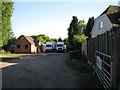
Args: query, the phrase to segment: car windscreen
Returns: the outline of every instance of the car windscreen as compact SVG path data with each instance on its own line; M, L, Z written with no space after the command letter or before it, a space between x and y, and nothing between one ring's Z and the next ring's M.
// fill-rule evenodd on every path
M46 47L51 47L51 45L46 45Z
M57 47L63 47L63 44L57 44Z

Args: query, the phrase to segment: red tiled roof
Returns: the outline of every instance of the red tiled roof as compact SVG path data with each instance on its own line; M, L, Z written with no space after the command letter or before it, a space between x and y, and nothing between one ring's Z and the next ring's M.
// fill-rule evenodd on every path
M37 45L39 42L39 40L37 40L29 36L23 35L21 35L18 39L23 36L25 39L26 37L26 39L29 43Z
M32 37L24 35L21 36L23 36L30 42L28 43L35 44L34 41L34 39Z
M100 16L104 14L111 14L116 13L120 11L120 7L118 6L114 6L110 5Z

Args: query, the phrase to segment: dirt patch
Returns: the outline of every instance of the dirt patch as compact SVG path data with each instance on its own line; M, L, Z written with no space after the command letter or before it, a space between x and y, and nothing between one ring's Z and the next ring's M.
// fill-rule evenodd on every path
M26 56L20 59L15 59L8 62L11 63L20 63L15 65L14 65L3 68L2 71L3 72L2 75L3 75L2 79L3 83L2 81L3 88L76 88L77 82L77 74L66 65L65 60L69 58L69 54L65 53L46 53L48 54L43 54Z

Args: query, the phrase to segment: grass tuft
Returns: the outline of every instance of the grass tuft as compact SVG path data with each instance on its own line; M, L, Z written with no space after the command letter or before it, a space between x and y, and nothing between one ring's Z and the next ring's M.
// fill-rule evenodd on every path
M85 62L82 60L77 60L73 59L71 60L72 59L66 61L66 63L70 66L72 66L70 67L81 74L82 73L88 73L93 71L93 70L90 65L89 65Z
M78 77L77 82L78 86L77 84L77 88L103 88L97 77L94 75L93 74L93 69L87 62L86 58L83 56L81 60L72 59L66 60L66 62L72 69L78 73Z

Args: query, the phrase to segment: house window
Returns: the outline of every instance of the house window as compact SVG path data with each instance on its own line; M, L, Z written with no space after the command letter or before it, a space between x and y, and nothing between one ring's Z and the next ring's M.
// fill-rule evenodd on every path
M28 48L28 45L25 45L25 48Z
M100 21L99 24L99 28L102 29L103 27L103 21Z
M17 45L17 48L20 48L20 45Z

